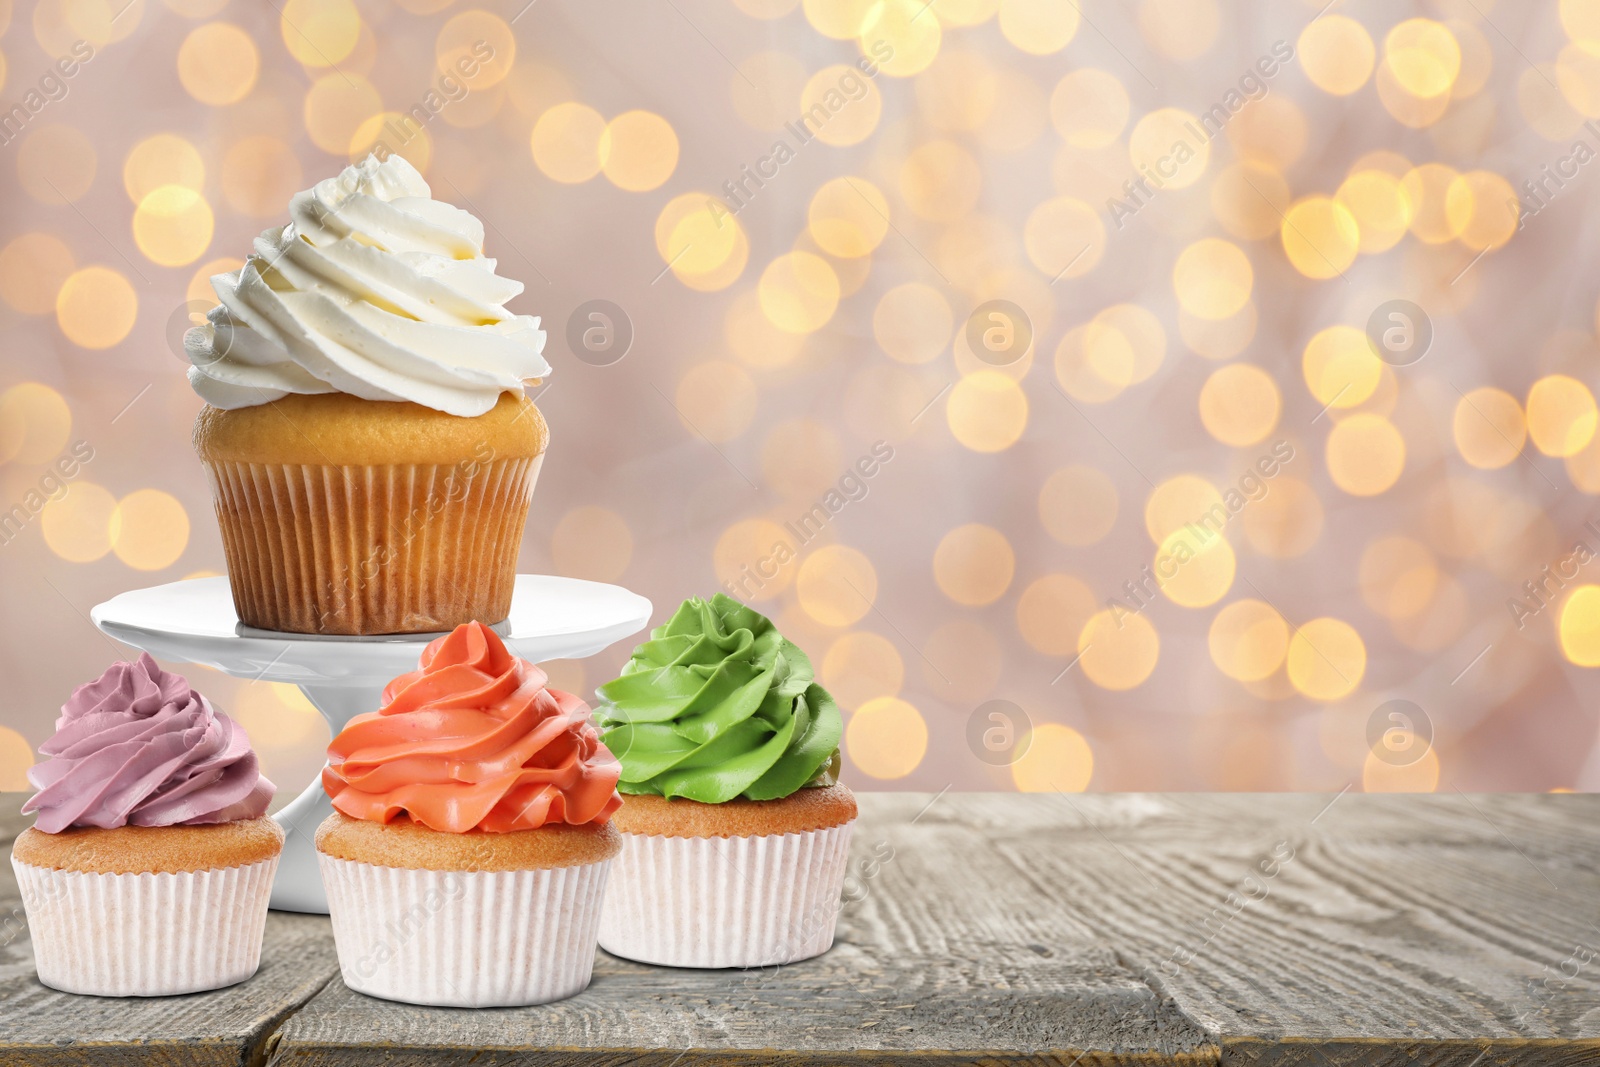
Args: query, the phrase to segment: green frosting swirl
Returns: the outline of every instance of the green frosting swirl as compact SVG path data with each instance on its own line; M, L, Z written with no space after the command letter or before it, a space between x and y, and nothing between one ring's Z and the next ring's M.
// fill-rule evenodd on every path
M836 778L843 718L830 695L815 682L809 657L780 634L768 618L719 593L708 601L691 597L634 652L619 678L600 687L597 717L603 739L622 764L620 792L686 798L707 803L723 803L740 796L756 801L783 798L808 785L830 785Z

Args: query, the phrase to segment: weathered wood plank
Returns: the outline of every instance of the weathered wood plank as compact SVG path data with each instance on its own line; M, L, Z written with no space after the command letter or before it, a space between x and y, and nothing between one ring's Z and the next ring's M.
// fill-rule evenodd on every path
M1050 908L1003 864L988 862L987 833L948 819L935 826L932 813L966 803L963 797L944 797L913 823L928 797L895 798L867 796L854 839L852 875L835 948L819 959L775 970L748 972L695 972L643 967L601 954L591 989L568 1001L537 1008L483 1011L414 1008L364 998L336 981L287 1022L274 1051L273 1064L446 1064L489 1061L504 1064L720 1064L909 1062L931 1056L948 1063L1088 1064L1099 1063L1215 1063L1219 1052L1203 1032L1129 971L1089 928L1060 908Z
M1073 910L1145 977L1220 1041L1224 1063L1283 1063L1571 1064L1600 1062L1600 930L1590 918L1600 882L1599 797L1344 796L1327 808L1327 798L1190 796L1059 798L1054 830L1037 810L1020 832L997 835L994 851L1058 907ZM1009 807L986 796L975 800L976 817L998 824ZM1123 864L1108 885L1102 865L1080 862L1095 848Z
M687 972L648 968L600 955L593 987L578 998L537 1009L478 1011L415 1008L364 998L335 980L299 1006L334 968L325 920L274 914L262 975L234 992L135 1004L54 995L34 982L24 936L0 951L0 1061L55 1063L241 1063L256 1055L281 1064L800 1064L945 1062L1009 1064L1218 1063L1260 1067L1571 1065L1600 1063L1600 836L1600 796L1037 796L866 794L837 948L819 960L766 972ZM16 904L8 870L0 878L0 915Z
M228 989L202 994L148 999L80 997L51 990L37 982L18 890L9 860L9 843L28 821L16 814L22 799L15 794L0 796L0 843L5 844L6 859L0 866L0 1035L0 1064L59 1065L202 1067L259 1063L264 1055L266 1040L286 1017L315 994L338 970L328 923L323 917L269 913L261 969L251 980Z

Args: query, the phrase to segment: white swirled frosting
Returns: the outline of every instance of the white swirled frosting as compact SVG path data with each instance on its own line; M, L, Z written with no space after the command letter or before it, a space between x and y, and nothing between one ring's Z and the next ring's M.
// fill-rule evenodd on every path
M294 394L344 393L374 401L409 401L454 415L477 416L490 410L504 391L520 391L526 380L543 377L551 371L542 354L545 337L537 317L511 314L503 305L524 287L495 273L496 261L483 255L484 225L470 213L435 200L422 176L403 157L369 158L291 198L289 225L266 231L254 242L254 251L240 271L210 279L221 304L183 338L191 385L208 404L225 409L251 407Z

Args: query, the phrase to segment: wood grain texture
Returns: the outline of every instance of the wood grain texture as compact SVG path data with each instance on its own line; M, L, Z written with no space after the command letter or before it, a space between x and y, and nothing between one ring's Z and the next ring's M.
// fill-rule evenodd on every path
M335 981L285 1025L274 1054L273 1064L452 1064L485 1061L503 1064L721 1064L906 1062L932 1054L947 1062L1056 1064L1093 1063L1216 1063L1218 1050L1203 1032L1129 970L1088 927L1057 908L1048 909L1006 864L987 862L987 832L934 814L958 809L966 798L942 797L917 818L928 796L867 795L853 836L851 869L835 947L823 957L781 968L744 972L653 969L600 954L592 986L577 998L537 1008L476 1011L417 1008L364 998Z
M475 1011L418 1008L365 998L332 979L331 943L325 919L273 914L262 974L237 990L147 1003L64 997L37 986L23 935L0 950L0 1063L250 1063L252 1056L278 1064L630 1064L687 1067L691 1064L1220 1064L1247 1067L1600 1065L1600 796L1461 796L1171 795L863 795L836 947L821 959L753 973L648 969L600 953L592 987L576 998L542 1008ZM8 869L0 877L0 917L17 902Z
M264 1061L266 1041L289 1014L312 997L338 971L326 918L269 912L261 969L248 982L210 993L148 999L87 997L57 992L38 983L17 886L9 860L9 844L29 821L17 814L21 797L0 794L0 839L6 845L6 861L0 865L0 1065L69 1065L179 1067L256 1064Z

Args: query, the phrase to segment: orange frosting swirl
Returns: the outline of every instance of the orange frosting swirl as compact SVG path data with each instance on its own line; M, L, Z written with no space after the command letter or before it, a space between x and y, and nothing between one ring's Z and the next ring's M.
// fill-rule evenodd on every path
M355 716L330 744L322 782L337 811L356 819L388 823L402 814L431 829L448 832L528 830L555 823L604 823L622 803L615 790L621 768L590 723L590 708L577 696L547 687L544 670L510 653L496 633L474 621L427 645L418 670L395 679L385 689L380 710Z

